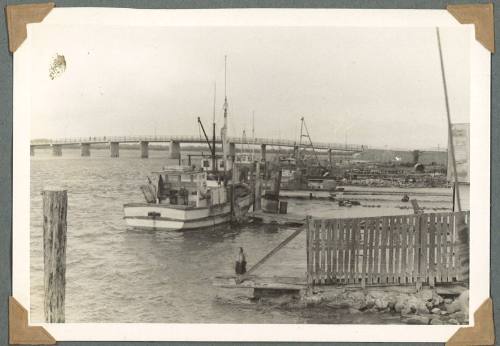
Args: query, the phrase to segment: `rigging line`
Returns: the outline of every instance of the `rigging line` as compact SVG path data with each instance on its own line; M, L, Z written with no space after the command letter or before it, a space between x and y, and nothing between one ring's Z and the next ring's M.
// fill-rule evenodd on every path
M439 51L440 62L442 78L444 90L446 110L447 115L449 143L453 168L454 183L456 191L456 195L458 211L460 212L462 211L460 197L460 190L458 187L458 178L456 161L455 156L455 152L453 139L452 134L452 129L449 103L447 90L446 77L445 75L443 57L441 43L440 32L438 27L436 27L437 40Z

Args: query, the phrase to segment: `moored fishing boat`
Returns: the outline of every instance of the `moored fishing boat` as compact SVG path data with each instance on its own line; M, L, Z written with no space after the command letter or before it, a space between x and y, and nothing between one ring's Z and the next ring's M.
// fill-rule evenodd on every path
M252 202L250 190L246 185L237 183L224 186L224 182L207 180L207 173L190 167L178 167L167 167L159 172L155 172L157 176L157 182L156 186L151 182L140 187L147 202L143 203L129 203L124 205L124 217L128 225L137 229L154 230L179 231L206 228L226 223L234 219L241 219L247 212Z

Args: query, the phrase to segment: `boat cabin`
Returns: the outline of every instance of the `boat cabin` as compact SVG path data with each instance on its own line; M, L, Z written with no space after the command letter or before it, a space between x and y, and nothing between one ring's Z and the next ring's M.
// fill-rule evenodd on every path
M218 184L209 184L207 178L207 172L193 169L190 167L184 167L180 166L173 168L169 167L159 172L155 172L158 176L157 195L158 203L171 205L195 207L204 207L222 204L227 201L227 195L225 187Z

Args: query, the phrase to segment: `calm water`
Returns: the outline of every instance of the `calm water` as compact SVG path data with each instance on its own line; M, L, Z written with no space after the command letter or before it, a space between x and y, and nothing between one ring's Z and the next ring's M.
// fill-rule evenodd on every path
M224 289L212 286L212 277L233 274L233 263L239 246L246 248L248 267L257 261L289 235L293 230L284 227L251 225L236 227L225 226L210 230L181 233L147 232L128 229L123 218L122 204L133 201L142 202L143 198L138 186L145 182L147 174L167 164L166 152L150 151L150 159L140 159L137 150L121 150L119 159L110 159L108 150L92 150L92 158L81 158L79 150L65 149L62 157L53 158L48 150L38 150L31 161L31 317L33 321L43 321L42 199L40 193L44 186L59 186L68 189L68 215L66 313L66 322L148 322L181 323L191 322L218 323L376 323L399 322L399 317L380 314L347 314L344 310L322 309L287 309L251 302L250 291ZM401 196L356 196L363 204L376 206L343 208L330 201L289 200L289 211L310 214L316 216L343 217L404 214L411 213L411 209L399 209ZM264 276L305 276L305 234L301 234L255 273ZM421 206L432 208L451 207L450 197L442 196L435 197L423 196L418 198ZM440 193L447 193L446 189L434 189Z

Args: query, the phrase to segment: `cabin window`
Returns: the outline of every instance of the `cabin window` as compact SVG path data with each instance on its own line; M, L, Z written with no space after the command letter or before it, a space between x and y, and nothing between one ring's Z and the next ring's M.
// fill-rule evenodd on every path
M210 164L208 160L203 160L203 167L206 168L210 167Z

